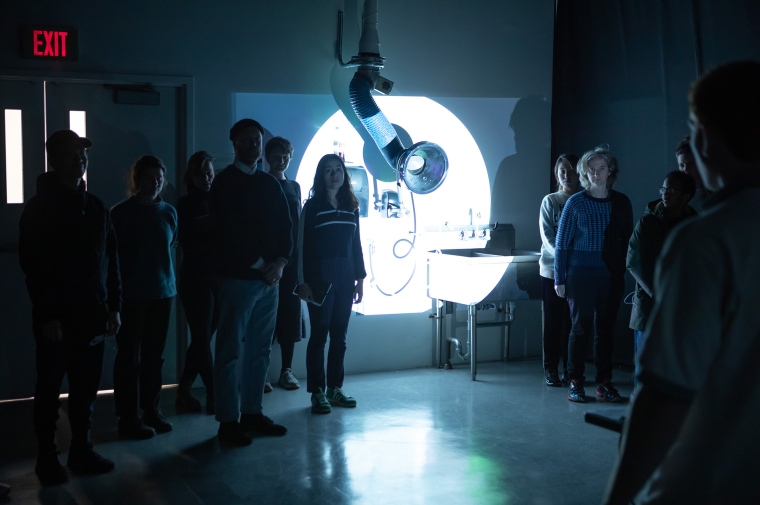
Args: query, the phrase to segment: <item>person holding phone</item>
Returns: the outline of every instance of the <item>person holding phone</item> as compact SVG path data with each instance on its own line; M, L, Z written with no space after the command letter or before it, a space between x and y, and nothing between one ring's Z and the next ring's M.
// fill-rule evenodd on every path
M345 163L336 154L327 154L320 159L308 200L304 206L299 225L298 251L299 281L296 292L301 299L307 301L311 325L311 335L307 348L307 391L311 393L312 412L325 414L331 412L331 405L354 408L358 402L343 391L346 338L352 304L360 303L363 297L363 281L366 276L360 237L359 204L353 192ZM324 350L329 333L330 339L326 372L324 364Z

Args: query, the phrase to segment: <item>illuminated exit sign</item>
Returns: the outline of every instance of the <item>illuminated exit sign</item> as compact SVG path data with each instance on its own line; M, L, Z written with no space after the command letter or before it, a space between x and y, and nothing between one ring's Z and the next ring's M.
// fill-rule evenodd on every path
M36 26L27 26L22 28L22 56L26 58L42 60L50 60L77 61L79 55L78 30L71 28Z

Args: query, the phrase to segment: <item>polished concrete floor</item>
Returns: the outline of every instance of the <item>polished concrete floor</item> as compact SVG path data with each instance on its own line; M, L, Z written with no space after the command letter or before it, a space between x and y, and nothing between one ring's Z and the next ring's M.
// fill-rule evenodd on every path
M468 365L459 365L455 370L420 369L347 376L344 389L358 400L357 409L336 409L329 415L312 415L306 388L291 392L277 388L265 397L265 413L290 429L284 438L257 438L249 448L221 450L215 437L218 424L204 414L175 415L173 407L174 390L165 390L162 402L176 430L143 442L118 440L111 395L100 396L96 405L94 438L100 453L116 462L116 471L101 477L74 477L64 486L41 489L33 472L36 445L31 429L31 402L0 403L0 481L12 485L11 498L4 503L79 504L215 504L436 504L598 504L617 450L618 434L584 423L584 412L614 407L593 400L593 385L588 384L589 404L568 403L565 388L545 388L539 361L480 364L477 383L470 380ZM625 397L631 390L630 372L616 371L616 382ZM68 446L66 423L62 423L60 447L62 463Z

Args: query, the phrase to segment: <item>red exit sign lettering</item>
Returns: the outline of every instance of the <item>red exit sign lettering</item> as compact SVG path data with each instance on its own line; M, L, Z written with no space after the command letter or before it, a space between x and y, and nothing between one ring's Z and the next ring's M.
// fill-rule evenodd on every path
M78 61L78 34L77 29L57 27L27 26L22 29L22 56L26 58L35 59L49 59L69 61Z

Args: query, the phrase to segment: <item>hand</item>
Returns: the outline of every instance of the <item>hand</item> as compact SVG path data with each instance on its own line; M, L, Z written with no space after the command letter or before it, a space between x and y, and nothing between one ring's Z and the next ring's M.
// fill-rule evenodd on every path
M281 277L282 277L283 269L286 263L281 259L279 258L275 260L267 263L260 269L264 278L265 282L270 285L273 285L280 281Z
M121 326L120 313L116 311L110 311L108 317L108 327L106 335L107 337L115 336L118 332Z
M364 279L360 279L356 281L356 283L354 293L353 302L354 304L358 304L362 302L363 296L363 285Z
M565 285L555 285L555 291L558 297L565 298Z
M42 324L40 329L42 334L45 339L51 342L58 342L62 340L62 334L60 322L58 319Z
M312 291L308 284L304 283L296 287L296 292L299 298L307 302L313 302L314 300Z

